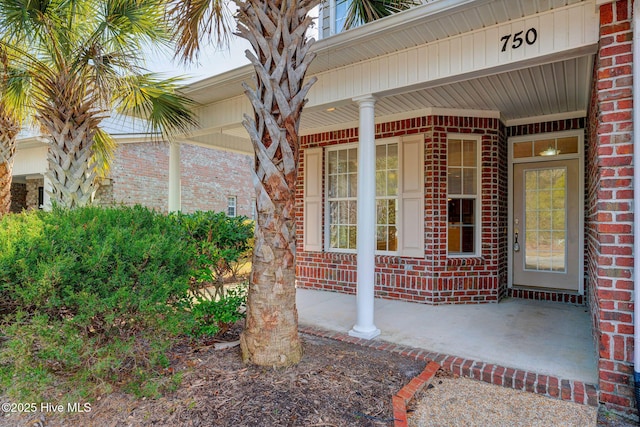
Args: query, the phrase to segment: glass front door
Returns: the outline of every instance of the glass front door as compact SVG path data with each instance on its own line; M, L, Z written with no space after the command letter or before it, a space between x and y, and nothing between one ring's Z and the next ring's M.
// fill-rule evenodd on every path
M579 191L579 159L514 164L513 207L513 239L512 243L513 257L513 285L518 286L578 291L580 274L579 220L581 213Z

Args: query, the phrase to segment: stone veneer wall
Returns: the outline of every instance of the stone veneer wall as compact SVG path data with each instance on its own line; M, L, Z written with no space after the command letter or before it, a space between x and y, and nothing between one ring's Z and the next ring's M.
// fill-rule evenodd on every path
M27 208L27 185L23 183L17 183L13 182L11 185L11 204L10 211L14 213L19 213Z
M26 209L39 209L38 200L38 194L39 196L38 188L44 186L44 178L38 179L27 179L26 190L27 188L26 205Z

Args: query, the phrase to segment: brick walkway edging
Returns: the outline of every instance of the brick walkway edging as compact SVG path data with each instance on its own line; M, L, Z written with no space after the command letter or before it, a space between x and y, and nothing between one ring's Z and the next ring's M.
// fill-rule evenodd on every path
M429 362L421 374L414 378L406 385L392 398L392 402L394 419L394 427L407 427L408 425L407 406L413 398L415 394L422 390L425 385L430 382L433 377L440 368L440 365L434 362Z
M434 361L444 369L451 372L455 375L466 377L509 388L535 393L549 397L596 407L598 406L598 391L596 385L573 380L569 380L525 370L501 366L430 351L423 349L400 345L376 339L372 340L367 340L350 336L344 333L326 330L312 326L300 325L299 331L306 334L333 339L379 350L387 351L427 362Z

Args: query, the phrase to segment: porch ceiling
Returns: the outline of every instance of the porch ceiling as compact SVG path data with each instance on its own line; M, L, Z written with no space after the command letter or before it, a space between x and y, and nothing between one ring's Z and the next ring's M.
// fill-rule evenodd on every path
M465 110L476 110L476 113L499 114L501 119L507 124L521 120L558 116L584 116L588 107L594 55L587 55L561 61L453 83L380 98L376 104L376 117L382 120L399 114L410 115L412 111L418 111L430 108ZM342 125L358 122L358 107L354 102L340 106L332 111L308 109L304 112L301 127L304 133L311 133L324 128L338 127L336 121Z
M564 117L584 117L588 107L594 56L590 54L561 61L448 84L379 98L376 104L376 120L380 122L400 117L409 117L421 114L428 109L448 109L470 111L475 115L499 116L507 125L525 121L532 122ZM318 108L307 108L302 112L301 133L306 134L357 126L359 114L357 103L350 102L335 107L334 111ZM238 150L252 152L246 131L239 124L211 134L198 136L192 139L205 144L222 145L227 148L234 147Z

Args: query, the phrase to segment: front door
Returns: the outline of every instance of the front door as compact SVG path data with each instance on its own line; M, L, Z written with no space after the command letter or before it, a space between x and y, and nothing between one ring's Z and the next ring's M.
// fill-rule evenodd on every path
M580 205L580 166L578 158L565 160L539 161L528 163L518 163L513 165L513 219L512 233L513 285L531 288L543 288L570 291L579 291L581 261L580 232L582 211Z

